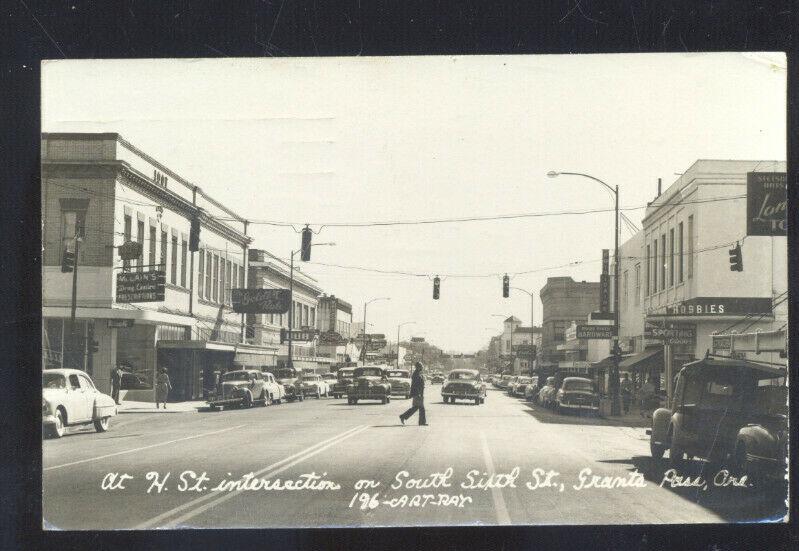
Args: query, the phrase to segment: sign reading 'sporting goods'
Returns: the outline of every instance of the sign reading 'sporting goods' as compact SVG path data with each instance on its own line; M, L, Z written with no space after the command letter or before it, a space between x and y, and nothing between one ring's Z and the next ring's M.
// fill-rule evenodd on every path
M694 345L696 342L696 325L692 323L682 323L657 320L653 321L645 320L644 335L645 339L662 341L665 345Z
M157 270L159 271L139 272L121 272L117 274L116 295L116 302L121 303L154 302L163 302L165 298L165 271Z
M747 236L787 236L787 174L779 172L749 172L747 176Z
M577 325L576 334L576 338L581 339L599 339L608 340L612 339L615 334L615 327L611 325Z
M291 300L291 292L287 289L231 289L231 301L234 312L238 313L261 314L284 314L288 312Z
M729 316L762 314L767 315L772 314L772 299L756 297L698 297L667 306L664 311L650 311L647 316Z

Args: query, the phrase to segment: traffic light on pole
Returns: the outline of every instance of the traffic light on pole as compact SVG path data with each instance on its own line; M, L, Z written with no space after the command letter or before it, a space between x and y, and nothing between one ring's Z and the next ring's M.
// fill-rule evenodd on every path
M310 261L311 255L311 248L312 230L307 226L302 230L301 248L301 261Z
M61 271L64 273L69 273L74 271L75 261L75 253L68 250L63 251Z
M742 272L743 268L742 253L740 243L737 241L735 247L729 250L730 271L735 271Z
M510 288L509 285L509 277L506 273L503 278L503 295L504 299L509 297L509 292Z
M434 300L438 300L440 295L440 279L437 275L433 281L433 298Z

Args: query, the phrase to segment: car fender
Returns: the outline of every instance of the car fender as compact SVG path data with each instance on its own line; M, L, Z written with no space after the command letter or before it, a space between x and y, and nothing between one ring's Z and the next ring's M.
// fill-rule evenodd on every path
M670 409L666 408L659 408L652 413L652 430L651 439L662 444L668 444L669 442L668 436L670 427L672 423L672 413Z
M101 393L97 393L93 405L92 416L93 420L113 416L117 414L117 407L115 401L108 395Z
M737 444L744 444L747 452L762 456L772 455L778 443L776 436L760 425L747 425L739 430L736 440Z

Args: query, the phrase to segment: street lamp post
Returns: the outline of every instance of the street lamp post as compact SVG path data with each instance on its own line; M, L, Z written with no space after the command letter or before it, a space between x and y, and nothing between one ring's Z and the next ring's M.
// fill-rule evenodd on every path
M372 299L364 303L363 318L363 328L364 340L363 344L364 348L363 353L363 361L362 365L365 366L366 364L366 355L368 351L368 344L369 340L367 337L367 328L366 319L367 305L373 302L383 300L390 300L390 297L377 297L379 298Z
M614 194L615 204L614 255L614 333L612 341L612 366L610 384L612 402L611 407L611 415L620 415L621 411L619 395L619 352L618 348L619 328L619 272L620 268L619 247L619 193L618 186L612 187L603 181L593 176L583 173L550 171L547 175L552 178L562 175L572 175L585 177L598 182Z
M531 299L531 326L530 343L529 366L529 370L531 377L533 373L534 351L534 304L535 296L533 292L522 289L521 288L511 287L511 289L515 290L520 291L529 295Z
M290 292L288 324L288 348L287 367L293 368L293 342L292 333L294 321L294 307L293 296L294 274L294 255L301 251L302 249L291 251L290 258ZM314 246L335 246L335 242L327 242L311 245Z
M397 330L397 352L396 367L399 368L399 360L400 328L405 325L411 324L415 324L417 322L413 321L410 321L399 324Z

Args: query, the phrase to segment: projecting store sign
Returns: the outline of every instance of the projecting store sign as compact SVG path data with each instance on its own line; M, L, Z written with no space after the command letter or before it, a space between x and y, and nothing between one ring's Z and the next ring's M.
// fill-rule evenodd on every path
M239 313L260 314L284 314L288 312L291 300L291 292L287 289L231 289L231 300L234 312Z
M576 339L601 339L608 340L612 339L615 333L615 327L611 325L577 325L576 334Z
M348 341L338 333L335 331L324 331L319 334L319 338L318 342L320 345L337 346L345 345Z
M665 345L694 345L696 342L696 325L692 323L681 323L657 320L655 321L645 320L644 335L645 339L662 341Z
M160 271L138 272L122 272L117 274L116 295L116 302L121 303L154 302L163 302L165 298L165 271Z
M787 174L776 172L749 172L747 176L747 235L754 236L787 236Z
M318 335L318 331L314 329L309 329L291 330L281 329L281 343L288 342L290 336L292 341L311 341Z

